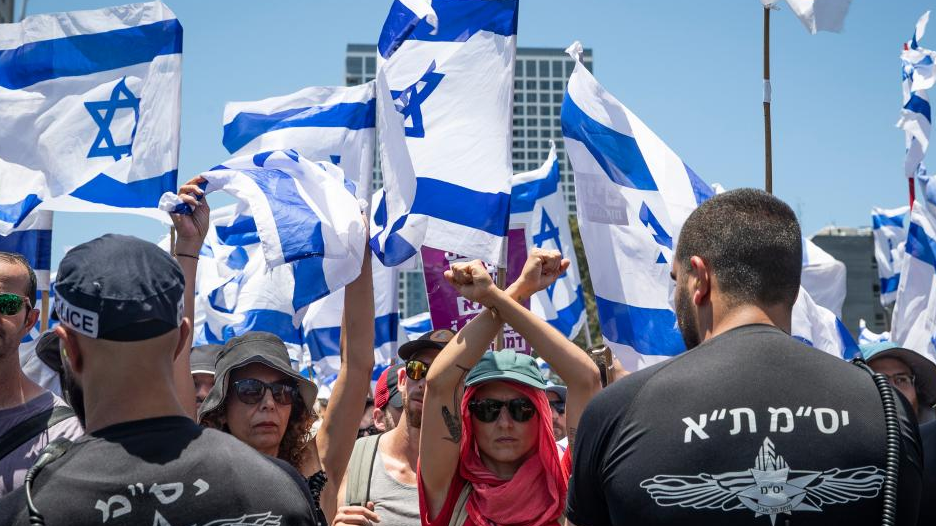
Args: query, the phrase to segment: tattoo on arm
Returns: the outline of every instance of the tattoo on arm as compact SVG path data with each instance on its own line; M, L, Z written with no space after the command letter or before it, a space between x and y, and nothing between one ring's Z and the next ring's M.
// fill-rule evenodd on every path
M458 364L455 365L463 372L460 379L453 394L453 403L456 413L452 413L447 406L442 406L442 416L449 433L450 437L442 437L446 440L456 444L460 444L462 435L462 426L459 414L460 402L458 399L458 393L460 385L464 380L470 370Z

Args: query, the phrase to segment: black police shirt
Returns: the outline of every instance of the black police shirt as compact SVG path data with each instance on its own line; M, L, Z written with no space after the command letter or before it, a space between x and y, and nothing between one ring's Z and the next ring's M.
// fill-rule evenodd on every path
M287 464L259 453L230 435L200 427L185 417L163 417L113 425L81 438L59 459L48 465L37 476L32 493L34 503L48 526L71 525L221 526L230 525L313 525L310 494L299 474ZM0 500L0 525L29 525L23 487Z
M587 406L577 431L566 516L577 526L624 525L786 525L881 524L885 470L885 418L880 394L869 374L856 366L802 344L776 328L765 325L750 325L733 329L676 358L630 375L608 387ZM908 420L905 402L897 402L902 418L898 524L915 524L921 484L921 450L915 419Z
M924 460L924 473L923 492L921 498L920 512L917 524L921 526L928 525L936 525L936 421L933 421L920 426L921 437L923 442Z

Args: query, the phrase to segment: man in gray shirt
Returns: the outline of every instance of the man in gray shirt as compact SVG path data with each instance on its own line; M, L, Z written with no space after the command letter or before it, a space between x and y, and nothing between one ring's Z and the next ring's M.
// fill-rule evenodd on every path
M39 312L32 304L38 290L35 273L26 260L19 254L0 252L0 497L22 485L27 471L37 459L40 451L52 440L59 437L74 439L83 435L82 426L74 415L62 419L62 409L67 406L64 401L28 378L21 369L19 357L19 344L36 322Z

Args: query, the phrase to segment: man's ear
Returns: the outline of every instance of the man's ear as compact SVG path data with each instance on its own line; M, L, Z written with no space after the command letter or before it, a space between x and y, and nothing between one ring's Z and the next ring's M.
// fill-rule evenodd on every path
M375 406L372 411L372 417L374 422L374 426L381 432L387 431L386 426L384 420L384 412L380 409Z
M398 391L404 392L408 378L407 379L405 366L398 369L396 373L398 377L397 381L398 387Z
M184 317L182 323L179 328L179 341L173 355L173 362L178 359L178 358L183 351L187 349L188 339L192 330L191 320L186 317Z
M711 270L705 260L698 256L692 256L690 259L690 265L692 270L690 280L691 290L693 303L698 306L702 305L711 292L712 279Z
M25 320L25 328L27 332L36 326L37 321L40 315L40 311L37 309L30 309L27 313Z
M79 345L77 336L72 332L60 324L54 329L60 340L60 346L63 363L67 361L70 371L76 374L81 374L83 367L83 356Z

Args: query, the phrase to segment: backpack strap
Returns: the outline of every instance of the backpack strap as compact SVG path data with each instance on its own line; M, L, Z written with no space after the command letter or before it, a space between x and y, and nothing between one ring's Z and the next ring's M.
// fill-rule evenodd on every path
M449 526L463 526L467 520L468 516L467 509L467 501L473 489L471 483L467 482L462 489L456 502L451 520L450 519Z
M351 457L346 472L347 479L346 488L346 501L348 505L365 506L369 500L372 474L381 434L369 436L359 439L355 442Z
M0 438L0 459L2 459L36 436L63 421L76 416L71 408L63 406L57 406L39 413L21 422L12 428Z

